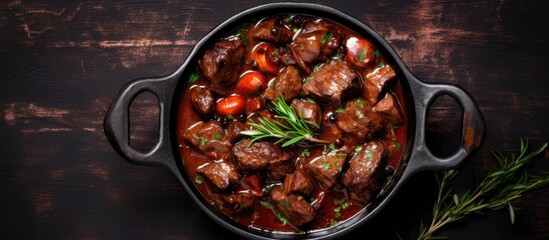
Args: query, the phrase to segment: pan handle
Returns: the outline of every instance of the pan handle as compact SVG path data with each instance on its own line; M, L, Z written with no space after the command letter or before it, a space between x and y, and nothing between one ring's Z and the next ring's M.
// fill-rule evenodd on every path
M425 83L412 76L416 82L412 86L414 93L414 99L416 115L416 134L414 147L409 165L411 172L417 172L427 170L442 170L453 169L464 163L467 158L480 147L485 135L485 123L480 109L470 95L464 90L458 86L446 84L431 84ZM426 121L429 108L431 104L437 97L446 94L451 96L458 102L462 109L463 113L461 139L459 149L451 156L444 158L437 157L432 153L426 145L425 136Z
M133 164L144 165L154 165L164 167L172 170L175 166L173 159L173 154L170 143L169 124L171 105L172 100L174 83L178 76L173 75L162 78L158 78L135 80L125 85L118 93L114 99L104 119L104 131L109 141L115 150L123 157ZM137 151L129 145L129 107L137 95L146 91L155 95L158 99L160 111L159 118L159 140L151 151L144 153Z

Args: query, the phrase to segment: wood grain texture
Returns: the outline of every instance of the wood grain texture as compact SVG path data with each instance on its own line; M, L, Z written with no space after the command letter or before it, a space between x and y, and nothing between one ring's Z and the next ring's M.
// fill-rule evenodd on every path
M0 74L2 81L0 94L0 239L224 239L232 235L217 225L198 209L174 177L164 170L131 165L118 156L105 138L102 127L104 115L116 92L126 83L134 79L167 75L176 70L198 40L218 24L244 9L268 2L205 1L44 1L7 0L0 3ZM488 150L516 151L520 137L528 137L534 147L548 140L549 77L549 3L545 1L337 1L315 1L335 8L368 23L389 41L417 77L425 81L456 84L467 90L479 104L487 123L487 136L482 148L463 168L463 173L455 184L462 188L474 184L474 173L485 173L494 163ZM511 225L505 211L471 217L467 222L454 224L439 233L454 239L549 239L549 188L526 194L520 204L515 225ZM396 239L395 229L405 239L414 239L421 218L427 217L437 188L431 173L422 173L412 178L377 218L351 234L348 238ZM449 155L455 150L460 131L459 126L460 108L450 97L443 97L431 107L427 132L429 146L440 155ZM132 108L132 140L139 147L149 147L155 144L158 111L154 97L144 96L137 99ZM549 171L549 151L526 168L531 172Z

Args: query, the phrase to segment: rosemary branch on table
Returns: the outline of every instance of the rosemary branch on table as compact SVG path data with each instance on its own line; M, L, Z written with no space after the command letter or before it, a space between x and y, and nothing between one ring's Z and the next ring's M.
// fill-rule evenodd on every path
M272 120L267 118L259 118L259 123L249 122L247 123L255 129L243 131L239 133L251 137L250 145L256 141L269 138L278 138L275 144L283 143L281 147L287 147L302 141L326 144L330 142L328 141L313 137L316 135L309 126L311 126L317 129L320 127L316 123L306 120L300 117L293 108L286 103L282 95L281 95L277 101L272 104L275 114L274 118L285 120L284 122Z
M500 152L495 150L491 152L494 157L499 163L499 167L491 171L480 181L475 189L470 189L462 193L456 193L450 185L451 181L458 175L458 170L449 170L437 174L437 183L439 188L438 195L432 210L432 222L428 225L421 224L419 233L418 240L435 239L440 239L444 238L433 236L435 232L445 225L453 222L462 220L467 216L474 213L481 214L489 210L498 210L504 208L508 208L511 222L513 224L515 220L515 209L512 204L519 200L523 193L543 186L549 183L549 172L545 172L540 176L534 176L527 173L521 174L519 171L523 166L531 161L537 155L544 152L548 145L547 143L543 144L540 148L527 154L528 146L528 141L521 139L520 146L520 151L518 155L512 154L510 158L506 157Z

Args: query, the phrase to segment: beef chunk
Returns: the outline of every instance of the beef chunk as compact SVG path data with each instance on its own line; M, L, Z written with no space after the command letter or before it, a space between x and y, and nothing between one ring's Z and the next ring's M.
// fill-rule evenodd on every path
M239 134L241 133L239 132L247 130L251 130L252 128L249 124L235 120L232 121L231 120L227 126L227 132L226 136L228 140L232 143L234 143L238 141L244 137L244 136Z
M237 162L237 165L243 170L255 170L264 169L271 164L276 164L287 160L291 157L290 153L283 151L280 146L268 141L261 141L255 142L249 146L250 141L249 137L235 144L233 148L233 152Z
M395 81L396 77L396 73L390 65L385 65L382 67L377 68L366 76L364 87L364 96L369 100L370 105L374 106L380 100L379 98L384 96L380 94L387 92L391 84Z
M238 80L243 64L245 52L243 41L239 39L232 40L223 40L216 42L214 46L205 51L204 56L198 62L202 74L210 81L212 90L217 93L222 95L226 95L234 85L234 83Z
M251 114L260 110L265 106L264 102L261 97L257 96L258 97L247 97L246 106L246 114Z
M302 83L299 71L293 66L288 66L282 70L279 74L269 85L265 91L262 96L267 99L273 101L279 98L280 95L283 94L285 100L287 101L292 99L296 97L299 93L301 91Z
M290 161L288 158L288 160L273 164L270 164L267 168L267 173L270 179L274 181L279 181L285 178L286 176L294 171L295 167L294 161Z
M254 173L256 174L251 174L243 176L239 183L232 188L233 192L243 193L247 193L253 196L260 197L264 196L263 195L263 187L264 189L265 180L258 174L260 173Z
M313 194L315 189L315 186L312 180L308 175L308 174L298 168L296 171L291 174L287 175L285 179L283 184L283 188L286 193L291 193L302 194L306 196L309 196Z
M305 200L302 196L294 194L289 194L285 193L281 186L277 186L271 190L270 195L272 203L275 209L281 213L288 221L290 223L296 227L300 228L312 222L315 218L315 212L313 208L310 203Z
M224 201L223 208L223 209L227 209L234 214L237 214L246 212L253 209L258 199L258 197L257 197L245 192L237 192L239 193L235 193L227 195L223 195L222 197Z
M299 68L307 74L309 75L312 72L308 65L299 57L295 51L291 50L293 51L290 51L292 57Z
M321 41L319 36L317 36L321 34L313 34L316 35L312 37L308 36L311 34L300 34L295 39L289 46L290 51L292 52L295 57L301 59L303 62L308 63L313 62L319 55L321 51Z
M275 114L267 109L262 109L264 110L260 110L254 118L263 118L273 120L275 119ZM258 120L256 119L252 119L253 121Z
M307 95L311 95L315 98L323 100L330 101L334 106L339 106L341 102L341 96L343 92L353 85L353 81L359 80L354 70L341 60L331 60L321 66L308 77L304 81L302 92Z
M295 110L298 116L306 120L311 122L316 123L316 125L320 126L321 121L322 117L322 111L319 105L316 103L312 101L301 99L294 99L291 104L291 105Z
M377 193L380 188L383 179L385 162L384 160L385 152L383 143L375 141L373 141L363 145L358 154L351 159L349 168L345 173L343 177L343 182L349 193L350 199L358 203L365 204L369 201L372 196Z
M326 197L329 192L328 192L325 190L320 190L322 191L317 191L313 197L314 199L315 200L311 202L311 204L315 210L317 210L322 209L326 200Z
M236 168L232 163L220 162L212 162L198 169L198 172L202 173L209 181L219 189L224 190L235 183L239 180L240 176Z
M260 123L259 119L262 118L264 118L270 120L274 120L274 118L275 114L267 109L263 109L249 115L247 120L248 122L252 122L258 124Z
M292 39L293 31L282 24L280 22L276 17L270 17L260 21L257 25L250 30L250 33L253 38L277 44L282 43L289 43Z
M207 156L212 159L218 159L230 156L232 144L226 139L225 133L220 124L217 122L211 121L213 122L200 122L190 127L184 135L184 137L203 153Z
M339 46L341 41L341 36L338 30L331 27L327 22L320 20L316 21L309 21L305 23L302 29L294 38L292 43L290 43L289 48L297 59L298 58L307 63L321 60L323 61L327 59L327 56L334 54Z
M208 114L212 111L214 107L215 101L209 88L207 87L202 87L196 86L190 89L190 94L191 102L193 106L198 113L202 115L206 115Z
M381 117L377 113L373 111L369 103L361 98L360 98L349 101L344 108L345 113L338 113L337 124L339 128L343 131L359 138L360 139L368 140L375 136L375 135L383 130L383 125Z
M384 98L380 101L374 106L374 110L385 120L395 126L399 126L404 123L402 115L402 111L398 102L398 101L394 95L390 93L387 93Z
M308 165L309 172L311 173L312 177L316 179L322 187L323 189L328 190L334 186L338 181L341 175L342 168L346 158L346 156L343 152L339 152L334 150L334 151L319 156L311 160Z
M341 44L341 40L342 38L340 33L339 30L335 29L330 29L323 33L322 41L323 45L322 46L322 55L326 56L330 56L335 54L340 46Z
M287 66L290 65L294 65L296 64L296 60L294 56L292 54L290 50L286 47L279 47L276 49L276 53L273 54L276 55L271 58L274 64L275 63L281 65Z

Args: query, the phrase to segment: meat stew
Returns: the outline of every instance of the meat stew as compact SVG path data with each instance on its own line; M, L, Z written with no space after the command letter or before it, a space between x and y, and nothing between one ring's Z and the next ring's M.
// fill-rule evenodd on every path
M367 207L391 182L396 170L400 168L403 149L406 143L407 119L402 89L395 71L372 42L339 24L325 19L303 15L275 15L244 24L237 32L219 40L203 53L181 96L177 120L177 137L180 155L185 169L204 198L222 214L245 226L269 231L300 232L328 228L344 221ZM304 138L284 146L293 139L270 137L258 139L243 133L269 123L290 132L292 123L281 117L274 107L286 104L312 132L311 141Z

